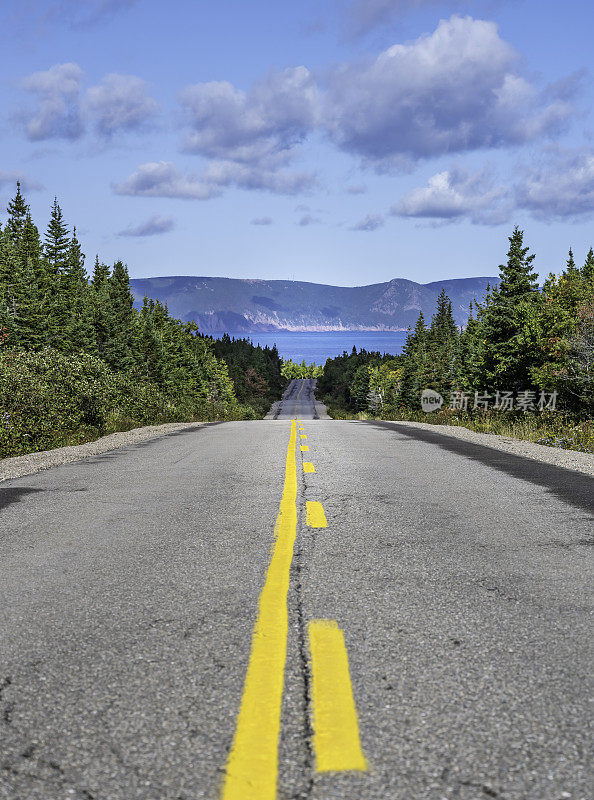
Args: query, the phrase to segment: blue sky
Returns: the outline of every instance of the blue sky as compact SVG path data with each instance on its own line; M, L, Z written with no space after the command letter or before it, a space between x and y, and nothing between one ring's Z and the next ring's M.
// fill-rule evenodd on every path
M333 0L299 3L181 0L5 0L0 36L2 49L0 199L3 209L20 176L37 223L45 227L52 198L56 194L69 224L75 224L90 263L97 252L104 261L125 260L133 277L180 274L304 280L355 286L402 277L424 282L445 278L495 274L507 250L507 237L515 224L524 228L541 276L561 268L571 245L579 263L594 240L594 131L591 56L594 9L588 0L543 3L536 0Z

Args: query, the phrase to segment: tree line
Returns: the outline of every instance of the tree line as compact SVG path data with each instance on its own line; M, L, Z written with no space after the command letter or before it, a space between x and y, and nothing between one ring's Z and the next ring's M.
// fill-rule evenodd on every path
M506 264L499 266L500 276L496 286L488 287L485 297L472 304L467 325L460 331L454 321L451 302L443 289L429 325L421 312L414 328L409 329L403 353L396 357L356 350L326 363L319 387L330 403L352 412L368 411L386 416L421 411L421 396L424 390L432 390L444 398L444 408L479 414L487 409L520 412L556 408L582 419L591 419L594 411L594 251L590 249L582 266L577 266L571 249L564 269L558 275L551 273L540 288L534 270L534 255L524 243L524 232L516 227L510 237Z
M121 260L108 267L96 257L89 277L75 227L71 233L56 199L43 238L33 220L30 209L17 183L16 195L8 204L6 221L0 231L0 456L32 450L111 430L149 422L200 419L257 418L279 396L285 381L281 374L281 361L275 348L260 348L245 340L213 341L200 334L195 324L173 318L164 304L146 297L140 310L135 309L127 268Z

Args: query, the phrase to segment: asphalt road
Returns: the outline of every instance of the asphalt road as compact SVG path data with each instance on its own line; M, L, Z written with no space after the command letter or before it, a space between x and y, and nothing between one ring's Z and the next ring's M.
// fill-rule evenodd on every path
M396 423L337 422L306 419L312 405L304 387L305 404L295 403L303 431L287 420L212 424L0 484L0 798L19 800L179 800L262 797L251 790L252 772L269 770L257 749L266 747L280 663L282 702L275 797L318 800L485 800L590 800L593 786L591 725L593 480L585 475ZM310 662L312 620L331 620L344 635L355 715L348 717L344 664L329 651ZM341 743L355 724L366 769L322 771L322 725ZM231 765L248 771L244 791L229 786ZM322 505L328 527L312 527L314 502ZM241 729L255 758L240 766ZM339 702L339 725L332 728L333 703ZM263 715L252 728L241 725L254 713Z
M314 419L329 419L324 406L316 401L314 393L316 383L315 379L291 380L280 401L274 404L271 412L267 415L267 419L282 419L289 420L297 417L303 420Z

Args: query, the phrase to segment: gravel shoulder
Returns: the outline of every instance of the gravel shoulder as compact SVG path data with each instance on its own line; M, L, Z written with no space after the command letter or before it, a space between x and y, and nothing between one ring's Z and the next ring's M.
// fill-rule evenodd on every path
M47 451L42 451L0 460L0 481L26 476L52 467L102 454L106 452L136 444L154 438L169 434L176 431L201 427L207 423L201 422L192 423L172 423L142 427L111 434L94 441L79 445L63 447Z
M524 440L516 439L500 435L481 433L460 426L440 425L397 420L398 425L425 429L443 435L456 437L501 451L506 452L594 476L594 454L551 447Z

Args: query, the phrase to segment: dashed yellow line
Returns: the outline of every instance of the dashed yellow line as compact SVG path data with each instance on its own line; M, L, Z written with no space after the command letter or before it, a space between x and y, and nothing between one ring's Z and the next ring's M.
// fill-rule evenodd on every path
M307 439L307 435L303 434L301 434L300 437L302 440Z
M222 800L276 800L278 766L278 746L288 630L287 592L297 526L296 425L292 420L289 445L287 449L284 488L275 527L275 544L265 583L259 598L257 617L252 637L251 650L233 744L228 758L221 796Z
M322 503L317 501L306 501L306 526L314 528L327 528L327 521Z
M309 641L311 654L314 743L317 772L338 771L367 771L367 763L361 747L358 722L349 671L348 658L343 634L335 620L314 620L309 623Z
M304 473L315 473L315 468L313 463L311 462L303 462L303 469Z
M309 450L309 446L305 445L301 445L300 448L301 451L304 452L308 452Z

